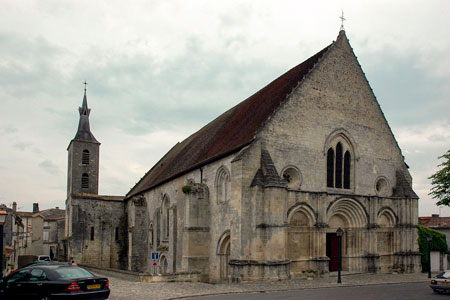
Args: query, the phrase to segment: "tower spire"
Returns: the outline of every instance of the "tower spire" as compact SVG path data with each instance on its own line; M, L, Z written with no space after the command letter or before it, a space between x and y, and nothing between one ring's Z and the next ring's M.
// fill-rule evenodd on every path
M83 84L85 85L84 91L84 95L81 108L80 106L79 108L79 112L80 116L78 130L75 136L74 140L84 141L96 143L99 143L95 138L91 132L90 129L89 119L90 111L92 111L88 108L87 99L87 84L86 80Z

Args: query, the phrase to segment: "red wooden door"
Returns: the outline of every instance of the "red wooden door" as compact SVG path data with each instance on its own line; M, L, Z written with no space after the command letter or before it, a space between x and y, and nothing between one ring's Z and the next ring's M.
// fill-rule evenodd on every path
M330 272L337 271L339 262L338 258L339 252L339 242L336 233L327 233L326 241L327 251L327 255L330 259L329 264L329 270Z

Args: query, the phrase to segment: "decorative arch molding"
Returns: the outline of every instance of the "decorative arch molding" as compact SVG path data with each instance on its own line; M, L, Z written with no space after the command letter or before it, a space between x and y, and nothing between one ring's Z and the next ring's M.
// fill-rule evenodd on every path
M357 146L356 142L352 136L348 131L343 128L338 128L330 133L326 139L324 144L323 153L325 157L330 146L334 140L340 138L346 142L349 146L350 147L353 154L355 160L359 160L360 156Z
M222 255L225 254L223 250L224 242L224 240L226 244L227 240L229 241L230 237L230 230L225 230L221 235L218 240L216 251L217 256L218 255Z
M393 210L393 209L387 206L384 206L378 211L377 216L377 224L378 222L378 221L382 215L386 216L389 221L391 222L393 228L394 227L398 224L398 217L394 211Z
M215 185L216 199L217 203L224 203L229 201L230 200L231 192L231 176L226 166L222 165L217 169L215 180Z
M367 211L364 207L358 200L349 198L340 198L330 203L327 209L327 221L328 223L333 216L337 215L343 217L348 223L347 225L351 228L363 228L367 226L369 218Z
M311 227L315 224L316 224L317 218L317 214L312 207L308 204L304 202L299 202L301 203L297 203L290 208L288 209L287 216L287 221L289 225L290 223L292 218L295 213L299 211L303 212L308 218L308 222Z

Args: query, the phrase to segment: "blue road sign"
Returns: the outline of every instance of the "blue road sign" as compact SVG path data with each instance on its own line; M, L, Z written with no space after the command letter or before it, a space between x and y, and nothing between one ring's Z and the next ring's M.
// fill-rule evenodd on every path
M152 252L152 260L158 260L159 258L159 253L157 252Z

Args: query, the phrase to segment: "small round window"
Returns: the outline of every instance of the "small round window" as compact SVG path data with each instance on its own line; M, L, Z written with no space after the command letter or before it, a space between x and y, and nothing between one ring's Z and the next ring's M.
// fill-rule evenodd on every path
M383 177L379 178L378 178L376 182L375 187L377 195L382 196L388 196L389 186L388 181Z
M282 173L283 180L285 181L288 187L288 188L295 189L299 188L301 184L301 176L300 172L297 168L293 167L286 167Z

